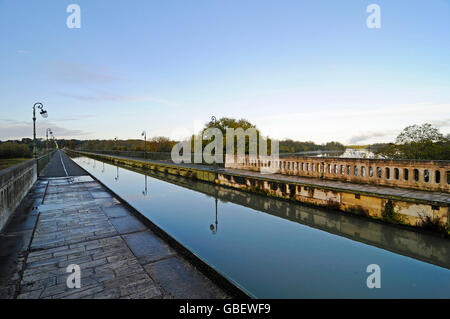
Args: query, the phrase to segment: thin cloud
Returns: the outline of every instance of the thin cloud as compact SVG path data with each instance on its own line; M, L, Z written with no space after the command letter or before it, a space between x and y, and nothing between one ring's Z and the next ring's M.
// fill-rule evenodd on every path
M80 115L69 117L59 117L54 118L54 121L60 122L75 121L83 120L91 118L95 118L96 116L97 115L89 114L83 114L85 115Z
M438 128L450 127L450 117L449 119L443 120L430 121L430 125L431 124L437 127Z
M98 92L94 94L79 94L63 93L59 93L60 96L62 96L82 101L93 102L152 102L162 104L168 106L175 107L179 107L180 105L179 103L173 102L167 100L151 97L153 96L131 96L114 94L107 92Z
M19 54L27 54L30 52L26 50L17 50L16 53Z
M388 137L393 135L393 132L365 132L367 133L363 133L356 135L352 136L349 140L349 144L357 144L368 141L374 138L381 138Z
M1 120L0 131L0 140L10 140L26 138L32 138L33 132L33 127L31 122L25 122L9 120ZM51 128L57 138L68 138L72 137L85 136L90 134L89 132L61 127L50 122L48 122L43 125L42 124L37 127L37 136L41 138L45 137L46 131L47 128Z
M53 77L60 81L83 84L90 83L109 83L114 81L118 79L118 77L112 74L110 70L106 67L101 67L89 66L84 64L76 63L65 61L58 61L51 64L47 72Z

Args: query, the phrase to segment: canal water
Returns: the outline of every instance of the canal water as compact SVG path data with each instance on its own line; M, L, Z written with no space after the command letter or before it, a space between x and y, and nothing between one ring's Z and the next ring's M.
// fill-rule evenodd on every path
M262 298L450 298L450 240L419 233L345 214L309 207L173 176L146 172L147 176L142 173L83 157L72 158L77 163L203 260L253 297ZM381 289L367 287L367 267L373 264L380 266Z

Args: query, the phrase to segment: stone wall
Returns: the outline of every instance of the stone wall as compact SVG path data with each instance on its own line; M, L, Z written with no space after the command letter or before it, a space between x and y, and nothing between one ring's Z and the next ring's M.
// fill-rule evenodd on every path
M415 189L445 192L450 193L450 161L427 161L405 160L364 159L336 158L304 157L288 157L275 160L269 157L252 158L248 156L243 157L231 156L226 155L225 168L231 168L261 172L277 173L287 175L344 181L348 182L390 186Z
M277 181L267 179L227 173L219 173L216 182L217 184L242 190L265 195L270 197L279 198L332 209L381 220L383 219L383 212L386 208L387 203L391 202L398 218L397 222L407 224L413 226L419 226L423 217L438 218L445 225L449 225L449 208L447 204L442 202L430 202L369 193L363 193L356 191L328 188L316 185L305 185L293 182ZM388 222L396 222L392 220Z
M37 172L36 161L34 159L27 161L0 171L0 232L8 221L15 210L37 179ZM38 158L39 168L40 172L46 167L53 153L48 154Z

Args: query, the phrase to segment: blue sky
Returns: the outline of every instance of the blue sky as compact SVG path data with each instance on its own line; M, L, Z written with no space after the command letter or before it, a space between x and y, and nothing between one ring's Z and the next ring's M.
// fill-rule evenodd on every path
M47 120L38 119L38 134L43 137L46 128L51 126L57 138L139 138L142 130L147 130L149 136L181 137L198 130L212 115L245 118L257 125L262 132L276 138L289 138L322 142L333 140L359 144L390 141L407 125L430 122L438 126L443 133L450 133L450 0L416 1L372 1L352 0L345 1L255 0L167 0L163 1L49 0L44 1L0 0L0 94L1 98L0 140L31 136L31 107L38 101L43 102L50 115ZM367 5L377 3L381 9L381 29L370 29L366 27ZM81 29L68 29L66 7L74 2L81 7Z

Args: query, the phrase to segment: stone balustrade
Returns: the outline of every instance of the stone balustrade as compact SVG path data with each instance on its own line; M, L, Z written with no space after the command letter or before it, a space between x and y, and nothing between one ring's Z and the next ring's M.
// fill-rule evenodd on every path
M337 158L305 157L285 157L276 159L268 157L231 156L227 155L225 161L225 167L230 168L287 175L344 181L348 182L357 183L389 186L433 191L450 192L450 161L395 160L377 159Z

